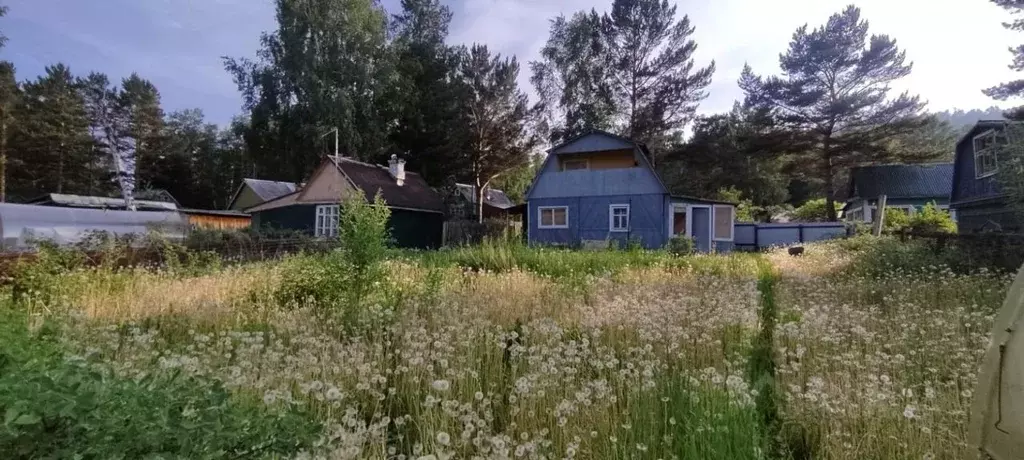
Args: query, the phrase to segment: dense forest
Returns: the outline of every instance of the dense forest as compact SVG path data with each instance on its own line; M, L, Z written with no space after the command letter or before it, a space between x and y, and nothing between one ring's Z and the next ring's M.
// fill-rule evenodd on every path
M0 199L19 201L50 192L116 196L164 189L188 207L223 208L244 176L302 182L333 145L330 135L337 129L340 154L380 164L391 154L399 154L434 187L450 186L453 181L504 188L520 199L542 157L544 147L594 129L608 130L648 144L657 169L675 193L735 199L765 211L821 197L837 202L849 168L870 163L939 161L950 158L953 144L965 125L1002 115L997 108L929 114L918 95L892 93L889 87L914 69L892 37L870 33L869 22L854 5L837 12L823 25L799 27L781 56L778 75L746 67L738 83L744 95L728 113L696 115L715 75L715 62L695 62L694 25L686 14L665 0L611 0L606 11L588 10L551 18L550 34L536 61L523 65L513 56L494 54L486 44L451 44L448 32L454 13L438 0L402 0L400 11L388 12L376 0L275 0L277 28L263 34L253 58L229 57L223 61L243 96L242 114L227 127L207 123L198 109L164 113L158 88L136 73L118 82L101 73L77 73L57 62L47 68L45 75L19 81L12 63L0 61ZM516 80L521 71L529 72L537 97L531 102Z

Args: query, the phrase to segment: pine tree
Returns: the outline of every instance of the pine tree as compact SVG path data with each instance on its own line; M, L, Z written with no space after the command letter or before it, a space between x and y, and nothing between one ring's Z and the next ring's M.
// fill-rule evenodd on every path
M16 82L14 64L4 60L0 65L0 202L6 202L7 181L8 145L11 129L16 118L15 109L20 103L21 91Z
M780 57L782 76L757 77L748 65L741 78L740 86L746 93L749 103L771 111L780 126L791 133L790 148L806 153L797 164L802 172L821 181L825 190L829 219L836 220L834 205L839 175L853 166L880 161L920 161L930 158L935 152L918 152L895 148L891 140L918 130L929 121L920 114L924 104L917 97L904 93L894 98L888 98L890 84L911 73L912 65L906 62L905 53L897 48L895 40L885 35L868 35L869 22L861 19L858 7L850 6L840 13L833 15L825 25L812 31L805 25L796 30L787 52Z
M541 51L542 60L531 62L532 81L540 98L537 109L543 114L547 132L544 133L552 143L558 143L580 135L592 129L615 130L614 123L616 108L612 93L611 83L605 63L606 46L601 30L601 17L594 9L589 12L578 12L568 19L563 16L556 17L552 22L549 39Z
M129 166L134 172L134 182L137 186L148 182L157 174L154 170L155 158L159 150L160 134L162 130L164 113L161 107L159 92L152 83L135 73L123 80L121 90L118 95L119 109L125 123L121 138L130 140L129 148L132 154Z
M698 104L707 96L705 90L710 84L715 68L714 62L703 68L694 69L694 53L698 45L691 38L694 30L685 14L679 21L675 20L677 9L666 0L614 0L611 13L602 17L602 30L607 46L607 58L611 73L613 97L619 110L624 132L631 138L648 144L653 154L664 149L674 140L681 139L681 129L694 118Z
M519 66L515 58L504 59L499 55L492 56L487 47L482 45L475 45L469 50L464 52L460 72L461 81L464 85L465 99L463 110L466 118L467 159L476 193L478 220L483 221L483 205L485 192L495 178L527 163L531 151L535 144L534 139L528 132L529 113L526 96L517 86Z
M646 143L657 153L681 138L681 130L694 118L698 103L705 98L715 67L713 62L706 67L696 69L693 55L697 46L691 37L694 31L686 15L676 21L677 9L665 0L614 0L610 14L600 15L595 11L576 13L570 20L560 16L553 21L548 42L541 52L542 60L531 63L534 84L541 98L540 108L546 113L554 141L563 140L593 129L609 129Z
M68 68L62 64L46 67L46 73L35 81L24 84L22 103L18 110L21 115L12 139L12 168L11 172L12 186L23 198L44 193L88 193L92 191L92 180L95 176L95 163L91 155L93 142L89 134L89 121L74 78Z
M1011 21L1003 24L1005 28L1015 31L1024 31L1024 0L990 0L995 4L1007 10L1016 17ZM985 94L997 100L1006 100L1011 98L1024 96L1024 79L1018 79L984 90ZM1024 71L1024 44L1008 49L1013 56L1013 61L1009 68L1017 72ZM1013 119L1024 119L1024 107L1020 107L1006 114Z

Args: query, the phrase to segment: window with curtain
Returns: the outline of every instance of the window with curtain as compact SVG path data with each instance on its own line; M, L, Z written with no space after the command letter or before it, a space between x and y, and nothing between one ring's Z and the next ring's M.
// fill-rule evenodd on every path
M734 210L733 206L717 205L714 208L714 227L713 231L715 240L729 241L733 241L734 215Z
M561 207L542 207L538 208L539 216L539 221L538 228L542 229L549 228L568 228L568 223L567 219L568 213L568 208L563 206Z

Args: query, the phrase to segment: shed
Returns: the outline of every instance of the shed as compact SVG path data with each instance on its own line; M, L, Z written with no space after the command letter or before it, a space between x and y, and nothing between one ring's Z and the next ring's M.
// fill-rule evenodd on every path
M246 178L242 183L234 195L228 207L228 210L241 211L294 192L299 188L297 183Z
M492 188L487 188L484 192L484 202L483 211L485 219L500 218L507 218L511 215L516 215L509 210L516 206L504 191ZM471 184L456 184L458 194L457 207L461 208L451 214L471 219L475 219L478 211L476 187Z
M207 210L185 208L180 210L187 220L190 228L194 229L217 230L236 230L248 228L251 224L251 216L246 213L237 211Z

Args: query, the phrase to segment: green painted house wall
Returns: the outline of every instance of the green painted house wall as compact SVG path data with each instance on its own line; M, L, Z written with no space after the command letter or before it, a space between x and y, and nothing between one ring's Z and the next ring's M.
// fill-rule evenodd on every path
M433 249L440 247L442 243L444 219L443 214L399 209L392 209L389 221L392 239L398 248ZM256 212L252 213L252 224L254 228L268 228L301 231L310 235L314 234L314 229L317 205L299 204Z
M262 203L265 201L260 197L248 186L243 186L237 198L232 205L231 210L243 211L248 208Z

